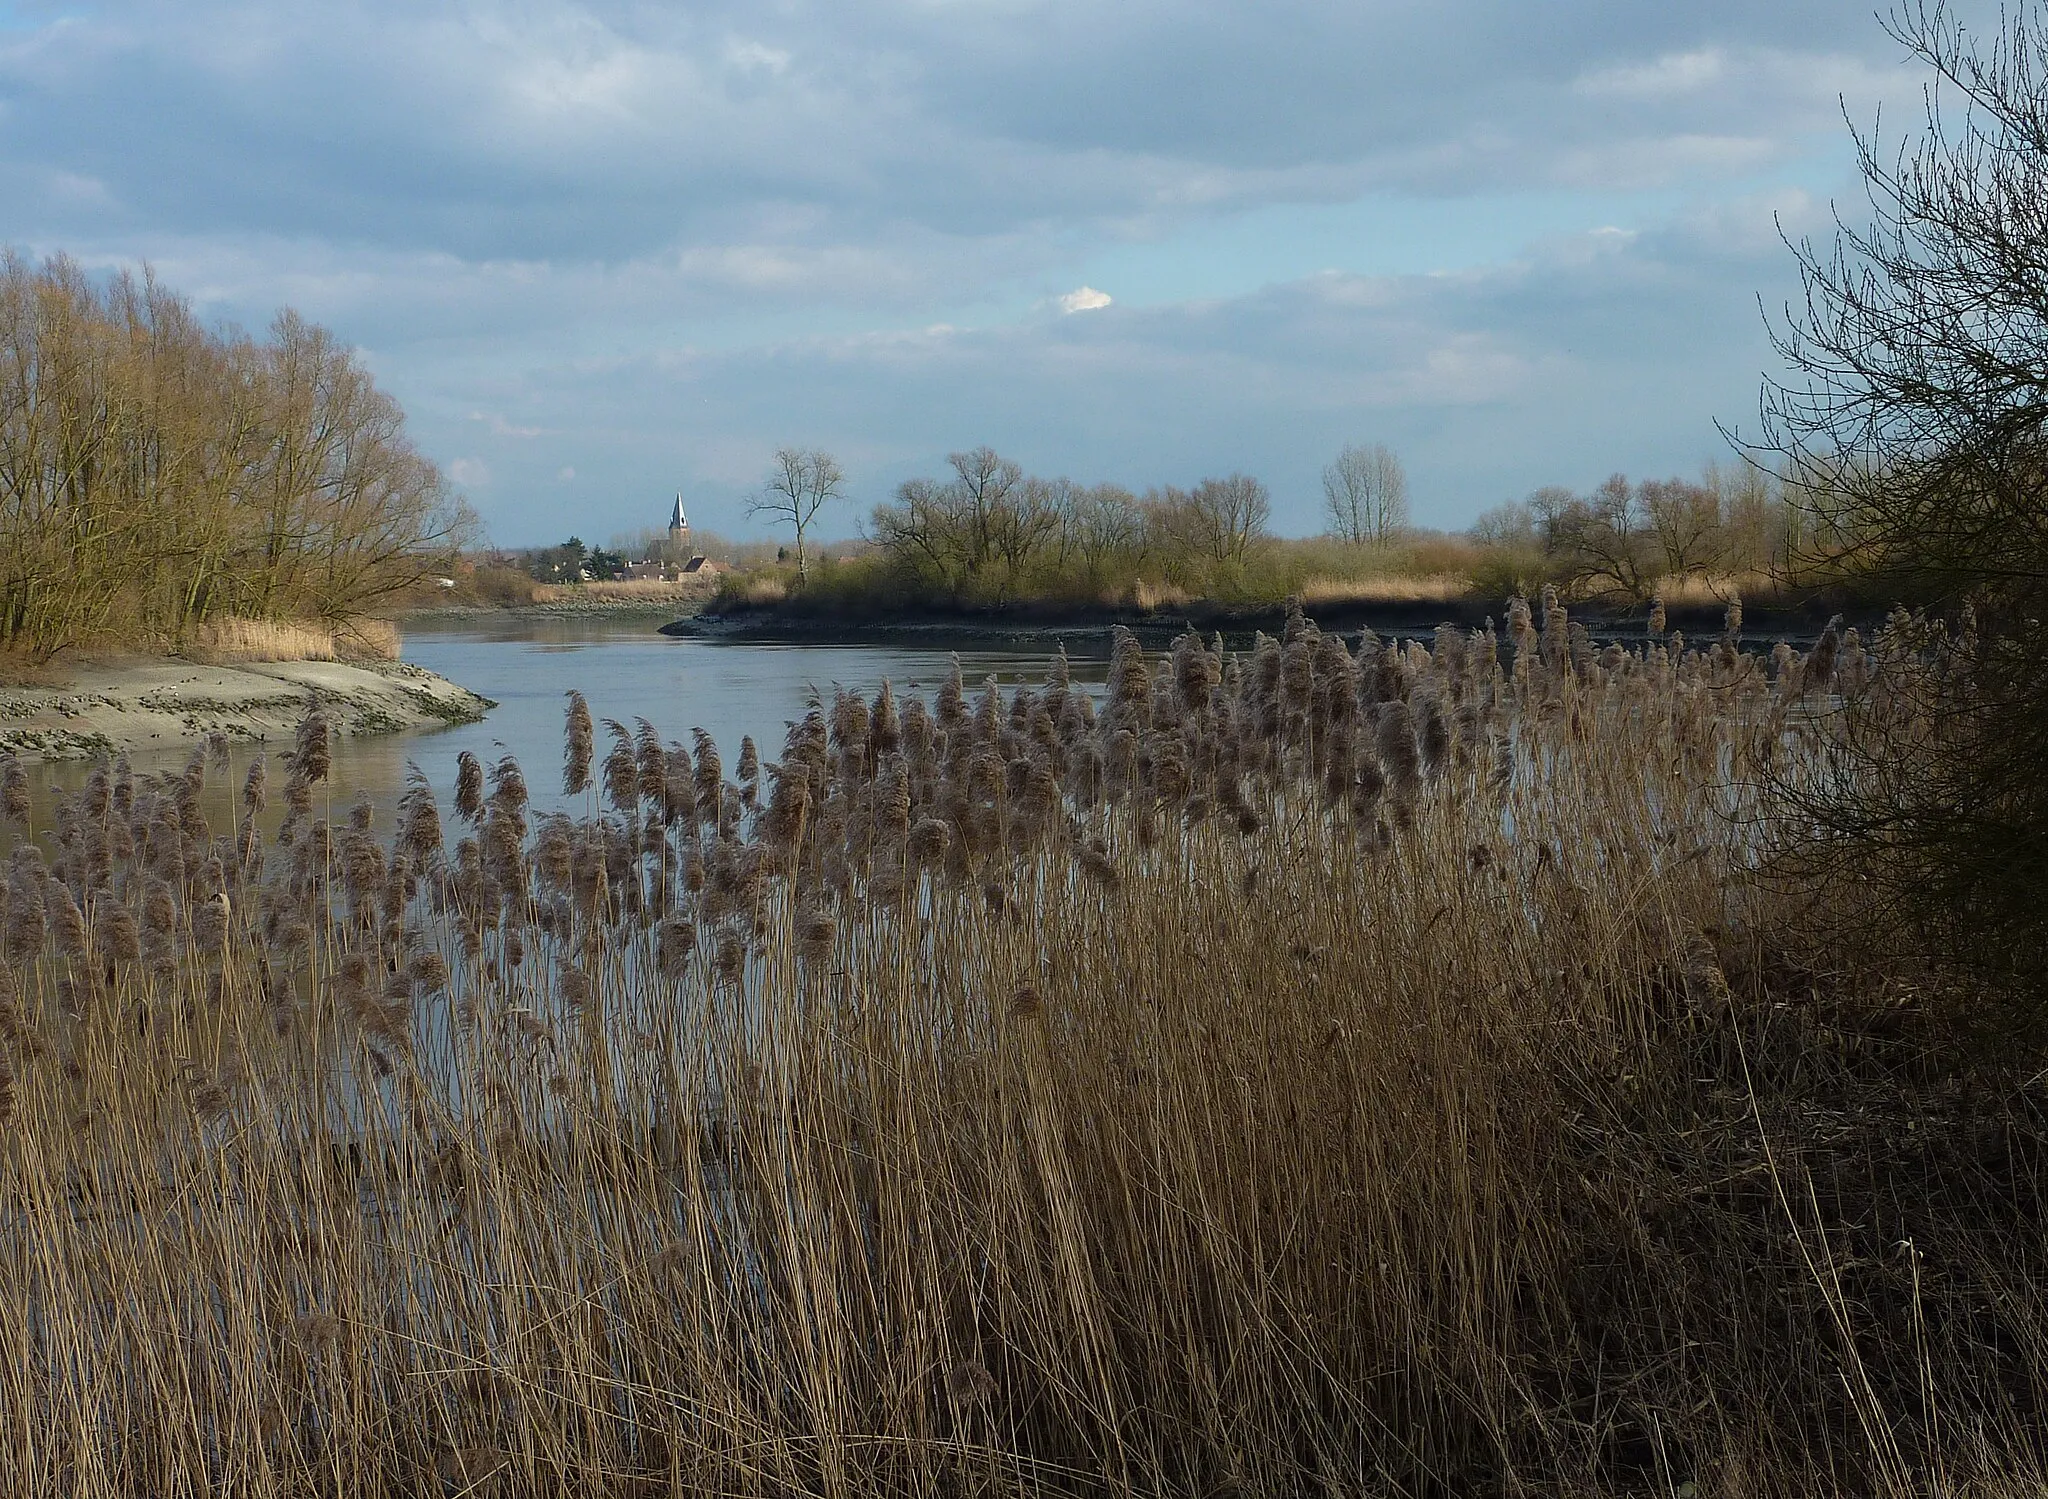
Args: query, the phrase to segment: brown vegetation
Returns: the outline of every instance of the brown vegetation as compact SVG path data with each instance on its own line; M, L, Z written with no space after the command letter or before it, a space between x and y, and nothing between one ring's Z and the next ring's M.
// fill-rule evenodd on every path
M94 282L68 259L34 266L10 252L0 266L0 647L40 660L71 647L182 648L199 627L216 618L343 621L378 608L430 570L466 530L465 513L404 435L402 415L347 348L287 310L263 340L202 328L185 302L147 277Z
M952 478L911 480L871 515L869 542L839 564L810 569L808 578L761 557L720 590L719 608L777 606L809 613L882 614L930 609L971 612L1014 608L1150 608L1198 603L1213 611L1277 610L1286 602L1500 601L1553 585L1566 599L1636 611L1661 598L1671 607L1790 598L1804 562L1799 510L1779 483L1758 468L1708 466L1699 480L1630 481L1617 474L1588 496L1553 487L1489 512L1465 535L1416 530L1405 523L1405 481L1391 452L1351 449L1326 477L1337 535L1279 538L1268 533L1270 501L1262 484L1242 474L1137 494L1112 484L1090 486L1032 476L986 447L952 455Z
M386 619L362 618L330 624L274 620L253 620L227 616L204 620L191 632L185 652L194 659L217 663L313 660L397 660L401 644L398 629Z
M577 583L573 585L535 584L532 602L540 605L571 603L579 600L624 605L640 603L652 605L698 601L710 595L717 587L717 574L704 574L673 581L651 579Z
M534 817L519 766L463 761L450 814L417 782L387 840L318 804L328 739L310 720L272 788L259 761L221 827L204 813L208 763L150 783L103 766L7 869L0 1170L11 1225L0 1241L0 1490L24 1494L556 1492L1615 1493L1778 1495L2031 1492L2043 1473L2042 1128L2027 1098L1956 1086L1911 970L1864 969L1821 928L1791 928L1751 870L1769 850L1764 771L1812 764L1830 687L1874 669L1853 637L1771 667L1726 647L1602 651L1551 601L1513 611L1508 641L1446 629L1430 649L1324 635L1306 621L1230 660L1189 637L1157 661L1123 638L1099 706L1055 666L1042 689L837 700L793 727L777 764L591 719L572 699L564 778L588 814ZM270 795L288 808L275 842L257 833Z

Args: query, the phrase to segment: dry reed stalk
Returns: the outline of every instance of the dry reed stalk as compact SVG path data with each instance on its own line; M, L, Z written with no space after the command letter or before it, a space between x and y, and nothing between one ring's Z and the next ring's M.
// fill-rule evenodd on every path
M1970 1132L1913 1132L1955 1185L1905 1195L1847 1121L1806 1135L1818 1161L1792 1246L1759 1145L1836 1097L1919 1124L1864 1053L1827 1040L1852 1017L1774 994L1775 914L1752 882L1758 765L1781 754L1783 710L1767 679L1683 649L1593 654L1547 606L1543 639L1522 605L1511 680L1491 635L1348 647L1301 618L1244 662L1184 640L1165 663L1122 641L1102 716L1057 664L1043 692L852 700L794 726L779 764L742 752L736 793L707 735L690 752L617 728L604 813L533 821L518 764L462 761L454 805L475 831L444 852L430 789L413 777L391 843L307 815L327 736L310 726L289 757L290 840L261 871L216 849L200 815L206 769L123 790L118 771L53 817L53 856L9 863L4 920L16 993L0 1033L0 1183L14 1214L0 1268L0 1492L297 1493L785 1491L861 1494L946 1488L1293 1494L1307 1490L1844 1493L1926 1477L2017 1493L2042 1474L2040 1410L2023 1370L2048 1367L2043 1251L2035 1196L2011 1204L1993 1255L1968 1204L2018 1168L1971 1155Z

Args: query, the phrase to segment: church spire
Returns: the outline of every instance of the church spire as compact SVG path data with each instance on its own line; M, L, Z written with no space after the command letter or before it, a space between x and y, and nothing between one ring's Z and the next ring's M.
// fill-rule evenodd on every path
M689 526L684 509L682 495L678 491L668 529L672 532L688 532Z

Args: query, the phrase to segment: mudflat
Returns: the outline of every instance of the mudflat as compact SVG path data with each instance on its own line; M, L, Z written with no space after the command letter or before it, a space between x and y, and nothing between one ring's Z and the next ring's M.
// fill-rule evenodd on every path
M494 703L411 663L306 661L209 665L174 658L84 665L64 685L0 687L0 749L27 757L63 760L128 748L172 746L201 740L218 731L239 742L288 738L313 701L321 702L339 733L364 734L477 721Z

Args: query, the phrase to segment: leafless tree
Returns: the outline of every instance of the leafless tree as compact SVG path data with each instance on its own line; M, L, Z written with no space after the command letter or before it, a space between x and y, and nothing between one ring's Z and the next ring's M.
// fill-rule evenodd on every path
M1872 219L1862 227L1838 221L1833 244L1792 243L1804 284L1803 305L1787 308L1772 334L1790 374L1765 384L1757 461L1786 474L1793 505L1805 518L1804 560L1879 593L1948 613L1949 629L1921 626L1872 693L1844 704L1841 769L1816 794L1799 798L1788 824L1809 831L1807 865L1836 883L1850 870L1884 941L1915 933L1988 993L2022 1000L2013 1012L2037 1034L2048 1031L2048 769L2048 313L2048 17L2038 0L2016 0L1989 35L1976 35L1943 4L1920 1L1890 12L1887 31L1931 72L1924 121L1914 135L1884 146L1875 131L1855 137Z
M1596 596L1620 597L1639 602L1649 598L1663 572L1655 535L1636 492L1624 475L1615 474L1586 498L1573 498L1550 514L1546 524L1547 546L1565 582Z
M1169 555L1208 566L1243 567L1254 544L1266 537L1271 511L1270 495L1263 483L1242 473L1201 480L1191 491L1170 487L1147 497L1148 523Z
M1105 484L1070 491L1062 531L1062 543L1066 558L1078 570L1087 590L1097 590L1112 573L1122 573L1134 566L1143 549L1144 521L1135 496L1121 486Z
M794 534L799 587L808 581L805 535L823 506L840 497L845 475L834 456L822 450L786 447L776 450L772 470L761 491L748 502L750 516L765 516L791 524Z
M1728 557L1728 535L1725 528L1719 492L1707 485L1675 479L1645 481L1638 487L1637 502L1657 553L1657 571L1666 578L1713 574L1721 569Z
M985 446L948 456L955 477L944 482L919 477L899 485L893 502L876 507L870 519L870 535L875 544L904 568L957 603L977 594L1000 600L1014 583L1017 569L1058 524L1047 494L1029 491L1021 467Z
M149 272L96 283L61 256L37 266L12 253L0 261L0 644L43 655L96 639L180 643L190 628L218 615L345 617L374 608L448 564L449 553L475 532L475 518L405 435L403 416L349 348L287 310L262 340L206 330Z
M1408 487L1405 471L1398 457L1383 442L1366 446L1348 445L1323 472L1323 488L1333 533L1346 541L1383 545L1397 538L1409 523Z

